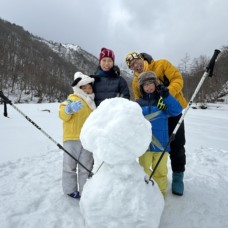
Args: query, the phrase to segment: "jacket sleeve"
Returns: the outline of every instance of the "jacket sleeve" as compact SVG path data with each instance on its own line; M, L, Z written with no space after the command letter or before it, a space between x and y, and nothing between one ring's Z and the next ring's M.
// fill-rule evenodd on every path
M135 100L139 99L140 97L140 93L138 83L138 78L135 74L132 82L132 88L134 95Z
M72 115L67 114L65 111L65 106L68 104L67 101L65 101L61 103L59 107L59 118L64 121L69 121L72 117Z
M72 115L67 114L65 111L65 107L66 105L71 103L72 102L79 100L80 99L74 99L76 98L71 95L69 95L67 99L63 102L60 104L59 109L59 118L64 121L69 121L72 117Z
M119 88L120 96L124 98L130 99L130 94L128 86L126 80L122 77L120 77L120 81Z
M178 101L170 94L169 95L169 96L165 98L163 98L163 100L167 107L167 112L169 116L175 116L179 115L182 111L182 107Z
M175 97L176 95L177 94L181 92L183 88L184 82L183 83L183 78L181 74L178 69L169 62L170 61L165 60L161 60L163 65L164 65L164 75L168 78L169 82L169 86L168 87L171 94Z

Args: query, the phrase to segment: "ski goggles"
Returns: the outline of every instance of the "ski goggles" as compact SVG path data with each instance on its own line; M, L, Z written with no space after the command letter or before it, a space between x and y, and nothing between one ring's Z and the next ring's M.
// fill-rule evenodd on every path
M136 59L140 59L141 57L141 55L135 52L130 52L132 53L127 54L126 58L126 62L129 68L130 68L131 65L130 64L132 60Z

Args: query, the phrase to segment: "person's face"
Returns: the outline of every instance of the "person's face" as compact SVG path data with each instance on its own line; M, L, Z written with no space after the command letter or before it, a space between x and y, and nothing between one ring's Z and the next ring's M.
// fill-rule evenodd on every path
M112 68L114 64L113 60L109 57L106 57L102 58L100 62L100 66L103 71L108 71Z
M143 59L133 59L130 63L130 69L134 71L135 72L139 73L139 74L143 72L144 64L144 63Z
M154 83L149 81L147 83L146 81L143 85L143 89L145 93L153 93L156 89L156 87Z
M84 85L80 87L86 94L92 94L93 92L93 88L91 84L86 84L88 85Z

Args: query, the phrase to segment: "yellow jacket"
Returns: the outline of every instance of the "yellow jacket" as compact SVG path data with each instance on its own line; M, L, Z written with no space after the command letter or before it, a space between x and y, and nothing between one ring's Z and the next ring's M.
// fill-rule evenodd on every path
M169 61L163 59L155 61L154 60L149 64L145 59L144 62L144 67L143 72L150 71L154 71L157 76L159 81L163 84L164 82L164 75L169 81L169 86L168 86L170 93L171 94L179 101L183 109L187 107L187 102L183 95L182 91L183 87L183 79L181 74L176 67L172 65ZM139 74L138 73L134 73L134 79L133 77L132 87L135 98L136 99L140 98L140 94L138 82L138 78Z
M86 120L92 111L92 110L85 101L81 98L74 94L71 94L67 97L69 98L62 103L61 102L59 109L59 116L63 121L63 141L72 140L79 140L80 138L80 132L83 125ZM79 111L74 113L70 115L65 112L65 106L70 103L72 102L79 101L77 100L81 100L84 107L82 107Z

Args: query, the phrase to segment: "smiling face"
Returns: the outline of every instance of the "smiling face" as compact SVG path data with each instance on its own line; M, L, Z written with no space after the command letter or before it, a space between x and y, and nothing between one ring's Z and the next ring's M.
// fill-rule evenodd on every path
M156 90L156 86L155 86L154 82L150 81L148 81L144 83L143 86L142 86L145 93L152 93Z
M92 94L93 92L93 88L91 84L87 84L80 87L86 94Z
M113 62L112 58L108 57L105 57L101 59L100 62L100 66L103 71L108 71L114 66L114 62Z
M130 64L129 68L135 72L140 74L141 73L143 72L144 64L144 60L142 59L133 59L130 63Z

